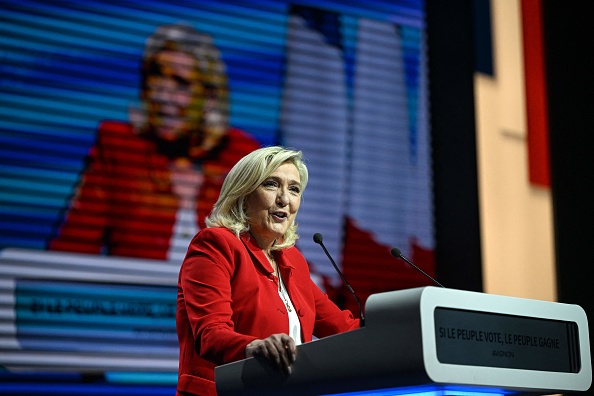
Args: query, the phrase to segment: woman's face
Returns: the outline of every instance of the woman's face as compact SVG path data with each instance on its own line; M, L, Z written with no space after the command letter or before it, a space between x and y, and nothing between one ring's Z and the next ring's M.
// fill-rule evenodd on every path
M201 121L201 115L204 98L203 88L197 69L197 61L188 54L176 51L164 51L157 54L155 59L156 65L155 72L147 77L147 85L146 96L149 121L158 137L167 141L173 141L197 129Z
M270 248L274 241L282 236L293 223L301 202L301 190L300 177L297 167L291 163L285 163L280 166L267 178L246 198L246 213L248 217L252 234L262 249Z

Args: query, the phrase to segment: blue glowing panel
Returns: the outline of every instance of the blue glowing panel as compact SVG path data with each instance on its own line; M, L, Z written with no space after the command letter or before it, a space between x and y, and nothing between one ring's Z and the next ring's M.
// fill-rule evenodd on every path
M416 386L412 387L407 387L384 389L370 391L352 392L336 394L332 396L394 396L403 395L426 396L494 396L510 394L514 394L516 392L512 392L495 389L487 389L468 387L451 387L429 386ZM331 395L323 395L327 396Z
M103 260L108 248L100 250L93 265L81 264L95 257L83 257L78 272L68 256L37 257L34 253L47 253L71 209L98 138L98 126L104 121L131 122L133 111L142 110L140 68L146 40L161 25L184 22L210 35L223 60L228 84L230 125L249 134L261 145L281 143L303 150L312 177L300 213L300 248L313 266L313 276L330 278L329 289L337 275L310 235L323 231L327 245L364 301L372 293L422 285L422 276L394 266L389 251L393 243L430 274L434 274L430 144L428 121L424 0L370 1L305 0L297 3L286 0L240 1L118 1L51 2L40 0L2 0L0 22L0 252L16 248L33 254L0 263L0 300L7 301L0 327L13 330L0 334L0 368L12 372L14 362L5 362L7 352L24 351L32 358L38 351L57 353L111 353L122 347L132 354L167 353L169 365L176 357L175 321L171 311L175 298L175 276L165 271L166 286L149 282L142 272L124 275L113 262ZM154 370L155 376L147 376L143 370L116 373L106 364L107 382L171 383L173 369ZM87 237L102 220L99 215L89 215L87 227L76 234ZM377 247L377 263L371 272L366 262L369 247ZM62 392L29 384L16 393ZM137 224L139 233L161 224ZM136 250L150 250L154 246L140 241ZM28 371L43 370L28 360ZM179 263L163 262L158 264L175 269ZM351 301L336 289L336 298ZM73 243L70 251L79 252L80 245ZM118 152L130 151L124 142Z

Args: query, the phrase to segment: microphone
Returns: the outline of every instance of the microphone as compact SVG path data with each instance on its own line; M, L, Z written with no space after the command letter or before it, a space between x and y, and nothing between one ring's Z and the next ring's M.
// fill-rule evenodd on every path
M354 297L357 303L359 308L360 324L361 327L364 327L365 323L365 319L360 300L355 293L350 285L345 278L342 273L339 269L329 253L323 243L323 236L319 233L315 233L313 237L314 242L322 247L325 253L340 276L345 285L347 286L350 292Z
M426 273L421 269L410 261L404 256L403 256L401 252L398 248L395 247L391 249L391 253L395 258L399 258L403 260L409 264L428 278L432 281L437 285L443 288L446 288L443 285Z

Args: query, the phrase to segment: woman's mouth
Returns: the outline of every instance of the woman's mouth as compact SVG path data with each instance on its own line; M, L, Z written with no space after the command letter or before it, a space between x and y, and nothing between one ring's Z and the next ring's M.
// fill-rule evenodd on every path
M272 212L272 215L277 218L285 220L288 216L287 213L283 212Z

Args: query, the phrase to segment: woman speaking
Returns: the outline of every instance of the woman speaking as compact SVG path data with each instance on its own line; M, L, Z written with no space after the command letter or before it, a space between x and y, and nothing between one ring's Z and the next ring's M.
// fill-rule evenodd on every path
M296 345L312 340L312 335L320 338L357 328L361 325L349 311L339 309L311 280L307 261L294 245L298 238L296 217L308 179L308 172L300 151L274 146L258 149L245 156L231 169L222 186L221 192L212 212L206 220L207 228L200 230L190 244L179 274L176 323L180 349L177 395L216 395L214 376L215 366L254 356L265 359L275 368L290 376L292 363L298 358Z

